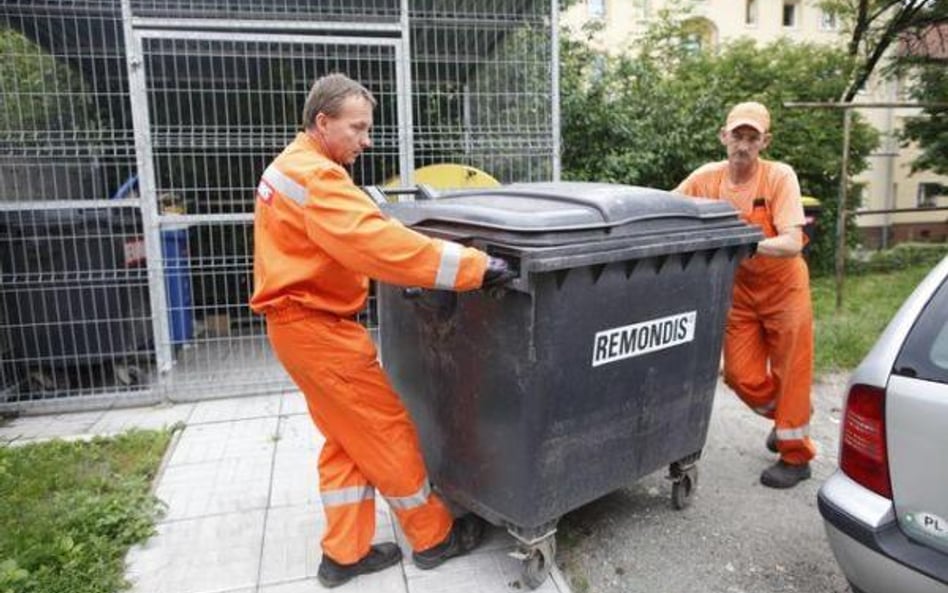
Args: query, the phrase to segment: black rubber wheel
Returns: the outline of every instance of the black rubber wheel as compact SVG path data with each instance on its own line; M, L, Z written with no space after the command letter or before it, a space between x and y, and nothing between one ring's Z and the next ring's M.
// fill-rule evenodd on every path
M694 491L697 486L697 468L690 468L684 472L682 476L672 484L672 506L677 510L682 510L691 505Z
M133 386L142 384L145 378L145 373L140 367L133 365L116 364L114 367L114 375L117 383L126 386Z
M31 392L35 392L50 391L56 389L58 383L57 378L53 375L40 370L37 370L30 373L28 377L28 387Z
M523 561L522 578L523 583L531 590L540 587L545 581L549 574L555 560L555 537L551 536L541 542L527 551L527 558Z

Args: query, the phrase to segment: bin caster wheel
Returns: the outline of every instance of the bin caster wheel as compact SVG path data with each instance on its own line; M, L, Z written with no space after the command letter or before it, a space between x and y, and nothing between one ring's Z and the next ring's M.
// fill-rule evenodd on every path
M694 491L697 486L697 467L691 467L683 472L672 484L672 504L674 509L681 510L686 508L691 505Z
M530 590L535 589L541 586L548 576L553 566L555 555L555 537L551 536L524 551L524 555L522 571L522 581Z
M127 386L132 386L141 384L144 381L145 375L144 371L137 366L133 365L114 365L114 375L117 382L122 385Z
M62 373L55 371L46 372L45 370L37 369L29 373L28 378L28 389L33 392L54 391L60 388L65 388L67 385L67 380Z

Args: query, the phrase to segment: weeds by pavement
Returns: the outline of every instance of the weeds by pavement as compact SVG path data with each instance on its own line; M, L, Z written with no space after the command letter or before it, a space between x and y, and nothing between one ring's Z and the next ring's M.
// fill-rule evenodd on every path
M134 430L112 438L98 438L84 442L55 441L12 447L0 447L0 593L114 593L127 587L124 577L124 556L131 545L144 541L153 533L162 508L149 489L172 432Z

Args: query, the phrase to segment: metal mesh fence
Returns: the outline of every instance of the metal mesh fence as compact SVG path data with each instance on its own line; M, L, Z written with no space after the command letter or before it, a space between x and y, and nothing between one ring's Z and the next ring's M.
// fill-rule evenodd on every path
M287 0L271 3L243 0L51 0L27 1L0 0L0 133L0 410L46 407L64 409L226 396L290 388L289 382L268 348L263 320L251 313L253 194L261 172L300 129L301 108L313 79L332 71L343 72L365 84L378 98L372 147L351 169L358 184L398 183L422 165L452 161L477 167L504 181L546 180L554 176L555 148L550 3L514 1ZM374 329L374 302L361 319Z
M271 20L286 21L290 19L305 22L335 22L356 21L361 23L370 22L397 22L401 16L401 0L287 0L264 2L257 0L130 0L133 15L147 17L205 19L220 18L224 19Z
M551 87L553 58L550 37L550 7L548 3L501 0L485 3L443 0L432 2L410 2L415 143L415 162L418 166L446 162L457 162L483 169L503 182L547 180L553 177L554 135L551 131L553 108Z

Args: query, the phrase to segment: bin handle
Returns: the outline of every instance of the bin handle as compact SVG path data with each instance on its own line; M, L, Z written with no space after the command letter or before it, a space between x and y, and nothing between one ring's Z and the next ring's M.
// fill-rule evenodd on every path
M138 184L138 175L133 174L122 184L110 198L111 199L125 199Z
M438 193L429 186L425 184L416 184L418 185L407 187L383 187L372 185L362 186L362 190L378 205L381 206L389 203L388 196L411 195L417 200L434 200L438 198Z

